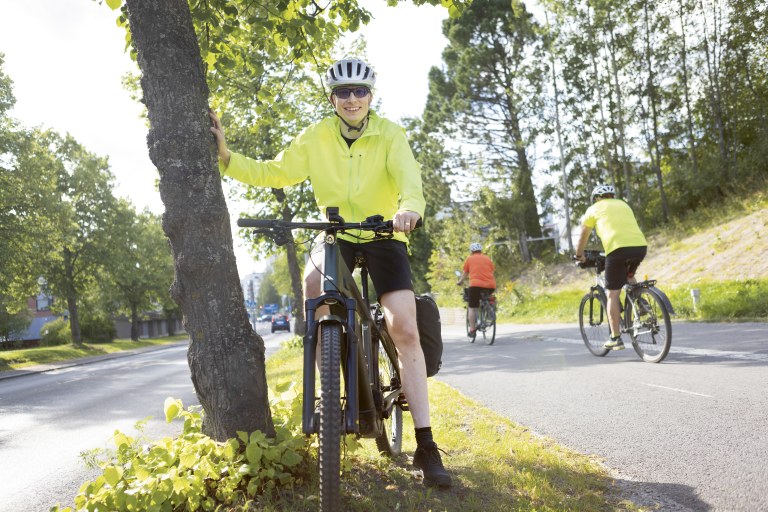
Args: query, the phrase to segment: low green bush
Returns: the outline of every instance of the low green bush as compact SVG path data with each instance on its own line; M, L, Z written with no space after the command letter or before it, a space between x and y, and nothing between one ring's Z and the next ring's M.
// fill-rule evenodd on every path
M40 346L47 347L69 344L72 343L72 340L69 323L65 318L58 318L43 325L40 332L41 334Z
M115 452L100 456L93 453L84 455L104 471L99 477L82 485L75 499L75 508L51 508L52 512L111 510L153 512L180 510L196 511L237 510L245 511L260 499L271 497L280 491L302 484L310 473L312 444L300 431L301 401L295 387L286 385L281 395L270 401L276 432L275 438L269 438L259 430L252 433L238 432L238 437L219 443L202 433L202 413L199 407L184 409L180 399L166 398L164 409L167 422L179 418L184 421L181 435L175 438L165 438L147 445L118 431L114 433Z
M113 320L104 316L84 315L80 322L81 334L83 339L93 343L107 343L113 341L117 335Z

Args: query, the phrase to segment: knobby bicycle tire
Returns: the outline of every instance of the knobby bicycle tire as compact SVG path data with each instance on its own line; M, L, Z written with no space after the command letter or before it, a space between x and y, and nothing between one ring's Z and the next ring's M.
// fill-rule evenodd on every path
M646 288L637 288L634 292L634 298L635 306L640 314L638 318L633 318L634 310L628 300L625 309L625 323L627 330L631 337L633 347L640 358L647 362L659 363L667 356L671 347L672 336L670 315L665 301L653 290Z
M583 296L579 308L579 323L581 335L584 342L589 351L594 355L600 357L605 356L610 350L603 347L610 337L610 328L607 307L605 301L598 291L592 290Z
M402 410L397 404L393 406L387 417L383 418L383 431L376 439L377 448L380 452L390 456L395 456L400 455L402 448L403 422ZM380 340L378 342L378 355L375 359L376 368L372 368L376 375L375 380L382 398L386 397L391 391L392 385L395 384L399 387L394 369L397 362L390 359Z
M340 363L341 353L342 325L332 323L322 324L320 329L321 361L320 381L321 385L319 438L319 467L320 511L333 512L340 510L340 463L342 434L341 387L341 370Z

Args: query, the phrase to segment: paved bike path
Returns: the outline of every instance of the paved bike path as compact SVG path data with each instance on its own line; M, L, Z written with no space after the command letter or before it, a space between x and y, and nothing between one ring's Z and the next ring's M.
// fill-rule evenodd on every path
M707 323L673 322L672 348L668 357L660 364L643 363L627 342L627 349L600 357L591 356L581 340L578 324L498 325L496 344L469 343L462 325L443 325L445 344L442 371L435 377L501 415L578 452L598 457L607 467L623 497L647 507L657 503L664 511L741 511L768 510L768 432L765 425L768 396L758 390L768 387L768 323Z

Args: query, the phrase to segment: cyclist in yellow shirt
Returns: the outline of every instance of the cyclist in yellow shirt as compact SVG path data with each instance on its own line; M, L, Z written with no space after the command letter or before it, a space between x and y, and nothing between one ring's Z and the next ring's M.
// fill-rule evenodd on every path
M431 431L425 360L419 339L412 279L407 253L408 234L414 229L425 208L420 167L413 155L404 128L370 111L376 74L371 66L358 58L337 60L326 72L325 81L331 92L329 98L335 114L307 127L274 160L258 161L230 151L227 147L222 125L215 113L210 112L213 133L218 147L220 173L254 186L280 188L310 179L318 208L323 215L328 206L339 207L339 214L346 222L361 222L373 214L393 219L394 238L384 240L363 240L348 232L339 236L339 248L350 270L354 269L354 250L358 249L365 253L371 278L384 314L388 330L397 348L403 388L414 423L417 448L414 454L414 465L423 471L425 485L449 487L452 479L445 469ZM321 296L321 259L306 265L304 278L305 298ZM314 251L312 257L321 257L323 251Z
M610 340L603 346L607 349L618 350L624 349L620 329L620 310L619 297L621 289L626 282L635 283L635 272L647 253L647 242L630 207L625 201L615 198L615 188L610 185L598 185L593 190L591 195L593 203L587 210L582 219L582 229L575 256L581 262L585 261L584 251L590 234L594 228L602 244L606 255L605 278L607 297L607 305L611 335Z

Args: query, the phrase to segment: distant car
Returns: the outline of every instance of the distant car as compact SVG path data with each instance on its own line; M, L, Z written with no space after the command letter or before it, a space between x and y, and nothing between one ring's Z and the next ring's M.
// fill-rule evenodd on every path
M282 330L290 332L290 324L288 319L286 315L275 315L272 317L271 328L271 332L273 333L277 331Z
M267 322L271 321L273 315L265 314L260 316L257 319L258 322Z

